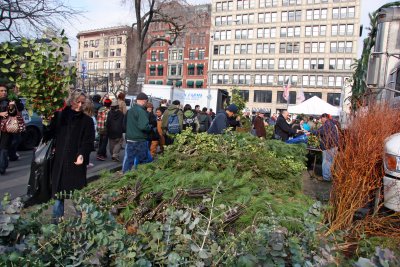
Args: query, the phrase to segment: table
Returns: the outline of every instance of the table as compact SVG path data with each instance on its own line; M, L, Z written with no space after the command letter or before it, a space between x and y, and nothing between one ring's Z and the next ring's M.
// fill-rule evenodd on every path
M307 170L310 176L310 179L312 179L316 177L315 170L316 161L317 157L317 153L320 152L322 153L322 150L319 148L311 147L307 147L308 152L311 154L311 153L314 154L314 160L313 164L312 173L309 172L307 168Z

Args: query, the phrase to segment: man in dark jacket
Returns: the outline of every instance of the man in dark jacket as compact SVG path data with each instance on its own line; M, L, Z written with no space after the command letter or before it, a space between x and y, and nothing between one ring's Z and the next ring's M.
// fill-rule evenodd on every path
M148 96L143 93L139 93L136 99L137 104L133 105L131 109L127 112L126 117L125 123L126 129L126 142L124 159L122 167L123 174L128 171L135 165L142 163L146 163L148 160L148 151L149 151L147 139L151 128L149 124L149 116L146 110L146 104L148 100Z
M210 127L207 132L207 133L212 134L222 134L229 126L228 118L232 117L237 113L238 109L238 107L234 104L230 104L226 109L226 110L218 112Z
M312 131L311 133L320 137L320 144L322 152L323 158L322 163L322 167L323 181L331 181L332 177L331 171L331 167L333 163L334 157L336 156L337 152L339 133L338 129L334 122L330 119L328 114L324 113L321 117L322 126L317 130Z
M279 140L286 141L290 138L288 137L294 135L297 133L301 132L301 130L296 130L291 128L289 124L287 122L289 115L288 111L284 110L286 111L282 111L280 115L278 117L275 126L274 134L274 138Z
M122 144L123 128L124 115L119 109L118 101L115 98L112 102L111 109L107 116L106 125L107 133L109 140L109 145L110 153L112 156L112 160L118 162L120 161L119 156Z
M208 113L207 115L207 109L208 108L204 107L201 112L197 115L199 123L199 132L206 132L209 128L211 124L211 117Z

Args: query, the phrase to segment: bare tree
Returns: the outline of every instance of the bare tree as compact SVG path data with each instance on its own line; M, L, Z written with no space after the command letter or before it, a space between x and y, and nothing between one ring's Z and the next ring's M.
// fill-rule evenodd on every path
M34 31L39 32L47 28L51 28L53 29L62 23L67 22L81 13L81 11L76 10L64 4L62 0L0 0L0 33L4 33L8 34L10 39L17 39L25 33Z
M136 84L142 60L151 46L157 42L165 42L172 45L183 32L188 23L188 19L191 15L189 11L189 6L185 0L126 0L122 2L126 2L132 1L137 21L132 25L133 29L132 34L135 41L133 57L133 61L127 75L129 81L128 94L137 94L140 90ZM168 29L168 34L164 36L150 35L151 26L157 23L163 23L164 29Z

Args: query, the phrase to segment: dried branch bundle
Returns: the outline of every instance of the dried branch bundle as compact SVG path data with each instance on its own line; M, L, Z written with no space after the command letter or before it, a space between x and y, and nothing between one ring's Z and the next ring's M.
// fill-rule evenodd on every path
M374 199L375 192L381 188L384 174L383 161L384 154L383 149L385 139L391 135L400 131L400 110L395 110L390 108L386 105L380 105L376 104L364 109L353 118L348 129L340 135L340 148L332 168L333 184L331 195L330 204L332 208L326 212L325 217L330 226L327 234L340 230L350 229L357 232L360 227L368 226L369 232L378 234L384 232L390 224L393 218L382 218L372 220L369 215L363 222L354 223L353 218L357 209L364 207ZM397 236L400 236L400 229L397 227Z

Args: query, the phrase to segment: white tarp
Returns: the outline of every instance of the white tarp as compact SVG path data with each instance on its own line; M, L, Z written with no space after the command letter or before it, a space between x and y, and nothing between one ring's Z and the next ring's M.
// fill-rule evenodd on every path
M316 96L313 96L313 97L297 105L288 107L288 112L291 113L299 114L316 115L322 115L324 112L333 116L339 116L340 112L340 108L333 106Z

